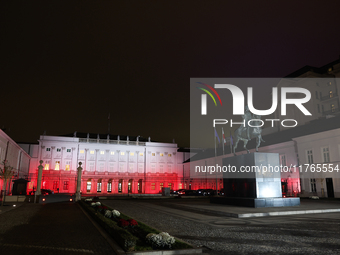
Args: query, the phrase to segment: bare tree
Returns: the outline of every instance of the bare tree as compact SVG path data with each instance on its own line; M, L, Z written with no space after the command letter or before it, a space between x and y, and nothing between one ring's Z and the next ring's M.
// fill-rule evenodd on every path
M3 168L0 167L0 179L3 179L4 181L4 191L2 199L2 206L4 205L5 197L7 185L8 180L9 180L12 178L13 174L13 167L12 167L6 164L8 163L7 160L4 160L3 163Z

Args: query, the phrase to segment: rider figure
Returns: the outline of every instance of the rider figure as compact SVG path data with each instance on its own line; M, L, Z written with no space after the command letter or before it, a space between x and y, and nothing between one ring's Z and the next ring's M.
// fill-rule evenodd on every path
M249 128L248 121L252 119L253 118L252 114L249 110L248 106L246 104L245 108L245 112L243 116L242 114L242 117L244 121L245 125L244 127L246 128L247 138L249 140L251 140L249 132Z

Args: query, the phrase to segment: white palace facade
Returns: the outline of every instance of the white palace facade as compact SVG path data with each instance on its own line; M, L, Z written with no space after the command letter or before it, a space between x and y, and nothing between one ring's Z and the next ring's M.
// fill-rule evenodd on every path
M190 157L189 150L179 149L175 143L164 143L154 142L138 137L99 135L74 132L71 136L53 136L41 135L38 144L19 144L32 156L30 167L30 180L27 192L34 191L37 186L38 161L43 160L42 188L52 190L56 193L75 193L76 187L76 173L80 161L83 169L81 191L82 195L91 194L104 195L130 194L156 194L161 193L163 187L169 187L171 191L188 187L188 180L183 177L183 162Z

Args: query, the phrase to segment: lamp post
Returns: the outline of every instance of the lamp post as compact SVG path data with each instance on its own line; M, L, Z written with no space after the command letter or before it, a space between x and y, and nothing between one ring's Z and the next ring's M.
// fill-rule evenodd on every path
M76 201L82 200L81 199L81 195L80 193L81 185L82 168L83 170L82 166L81 168L82 162L79 162L79 167L77 169L78 173L77 178L76 196Z

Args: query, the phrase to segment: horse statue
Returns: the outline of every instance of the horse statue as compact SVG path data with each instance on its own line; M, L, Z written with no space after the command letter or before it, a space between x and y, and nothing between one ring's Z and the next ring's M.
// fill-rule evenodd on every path
M245 127L241 125L238 129L235 130L234 135L235 144L233 147L233 153L236 157L235 151L237 147L240 140L242 140L243 141L244 149L247 150L247 154L251 152L246 148L248 141L254 138L256 138L256 150L257 152L259 147L261 143L262 142L260 141L265 142L262 138L262 128L260 127L251 127L249 126ZM253 115L252 119L254 119L253 123L254 122L256 122L256 119L261 119L261 116L257 115ZM247 124L248 120L246 120Z

